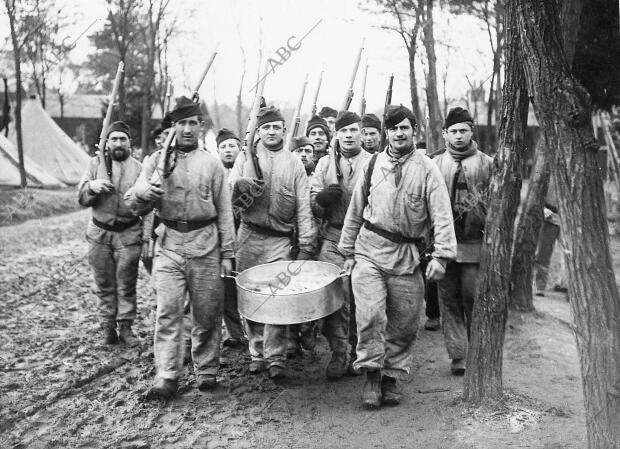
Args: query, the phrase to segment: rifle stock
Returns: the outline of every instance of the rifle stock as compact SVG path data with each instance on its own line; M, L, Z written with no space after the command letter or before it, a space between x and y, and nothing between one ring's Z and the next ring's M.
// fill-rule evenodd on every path
M317 103L320 90L322 82L323 74L323 69L320 74L320 75L314 95L310 118L311 118L317 114Z
M114 105L118 91L123 71L124 71L124 62L119 62L112 90L108 100L108 104L102 127L98 145L99 152L98 155L100 162L106 169L107 180L111 182L111 162L106 156L106 152L107 130L110 123Z
M246 159L244 167L244 173L251 177L262 180L263 176L259 163L257 154L254 145L254 141L257 124L257 115L260 108L261 99L263 95L268 70L268 65L266 65L265 70L256 89L256 93L250 114L243 144L242 151L245 155Z

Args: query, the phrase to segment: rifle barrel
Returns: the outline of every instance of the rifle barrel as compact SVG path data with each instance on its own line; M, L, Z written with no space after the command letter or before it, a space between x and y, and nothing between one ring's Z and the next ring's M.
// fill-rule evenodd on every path
M349 107L353 98L353 88L359 66L361 59L361 55L364 48L362 44L359 50L354 64L354 68L349 82L348 89L343 102L341 110L348 110Z
M102 127L98 145L100 162L101 162L105 165L105 145L107 138L107 132L111 119L114 105L117 95L123 71L124 71L124 63L121 61L118 66L114 81L113 87L108 100L108 104Z

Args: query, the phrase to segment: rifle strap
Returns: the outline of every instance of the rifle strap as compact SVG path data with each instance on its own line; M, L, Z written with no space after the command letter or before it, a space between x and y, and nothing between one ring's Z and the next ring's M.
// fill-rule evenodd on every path
M363 200L364 204L363 205L362 210L368 205L368 201L370 193L372 175L374 168L378 155L378 153L374 153L371 157L368 164L364 179L364 183L362 187L363 195Z

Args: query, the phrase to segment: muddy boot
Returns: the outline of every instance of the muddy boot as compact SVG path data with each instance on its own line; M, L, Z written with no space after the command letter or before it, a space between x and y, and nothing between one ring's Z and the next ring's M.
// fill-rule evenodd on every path
M424 326L425 329L431 331L435 331L439 330L441 326L439 318L428 318Z
M342 353L332 353L330 361L326 369L326 377L330 380L337 380L344 376L347 371L348 364L347 361L347 355Z
M301 347L306 350L312 350L315 348L316 344L315 328L314 323L310 324L305 323L301 325L300 340Z
M217 383L216 376L211 374L203 374L197 376L197 388L201 391L206 391L215 389L217 387Z
M465 373L465 360L460 358L456 358L452 360L451 365L451 373L456 376L463 376Z
M401 402L402 395L400 387L397 383L396 379L392 377L384 375L381 380L381 391L382 395L381 404L388 405L392 406L397 405Z
M128 346L133 347L137 346L141 343L131 329L132 325L132 320L119 320L118 323L119 331L118 336L120 342L125 344Z
M167 379L157 378L148 393L147 396L148 399L168 399L175 395L178 389L178 379Z
M114 322L108 323L101 323L100 338L102 344L109 345L116 344L118 341L118 336L115 327L116 327Z
M268 377L271 379L281 379L285 377L285 368L281 366L277 365L273 365L268 368Z
M250 362L249 367L249 373L253 375L256 375L262 373L265 369L266 366L264 361L262 360L254 360Z
M381 389L381 374L380 370L367 370L367 378L364 386L362 398L363 406L368 409L376 409L380 407L382 398Z

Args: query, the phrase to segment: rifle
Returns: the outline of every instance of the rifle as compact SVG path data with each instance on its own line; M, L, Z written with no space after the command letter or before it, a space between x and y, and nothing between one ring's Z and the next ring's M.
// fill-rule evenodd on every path
M157 166L151 177L151 184L161 186L162 177L166 178L171 174L165 172L168 165L168 161L174 147L175 136L175 132L170 132L166 138L159 156ZM191 93L192 101L198 104L199 98L198 92L217 54L217 49L211 56L195 87Z
M360 62L364 44L363 43L359 50L354 65L354 67L346 94L340 111L347 111L351 104L354 95L353 88ZM338 148L338 141L334 136L332 139L332 144L329 153L330 164L331 170L335 171L336 178L339 183L342 180L343 176L338 163L340 155Z
M261 180L263 179L263 174L258 159L254 143L254 139L258 120L257 116L260 106L260 104L264 89L267 75L269 69L267 64L264 72L256 89L256 93L250 115L243 144L242 149L246 157L247 171L244 166L244 171L249 176Z
M317 102L322 82L323 74L323 69L320 74L320 75L316 89L314 95L313 101L310 118L314 117L317 113Z
M293 126L291 131L288 136L286 144L284 148L288 149L293 138L294 138L298 135L301 121L301 108L305 94L305 92L308 82L308 75L306 75L302 89L294 114L293 122Z
M112 177L111 168L111 161L109 157L106 157L106 152L107 130L110 123L114 105L121 79L122 74L124 70L124 63L121 61L118 66L113 86L112 91L108 100L108 104L105 117L103 123L98 146L99 151L98 156L101 164L106 168L107 180L111 182Z
M367 77L368 69L368 63L366 63L363 79L362 86L361 94L360 111L359 116L362 117L364 116L366 108L366 103L365 94Z
M382 119L381 130L381 138L379 151L383 151L385 149L386 141L386 131L385 127L386 111L387 107L391 104L392 98L392 92L394 76L395 75L391 74L389 80L388 88L386 94L386 98L384 106L384 110Z

